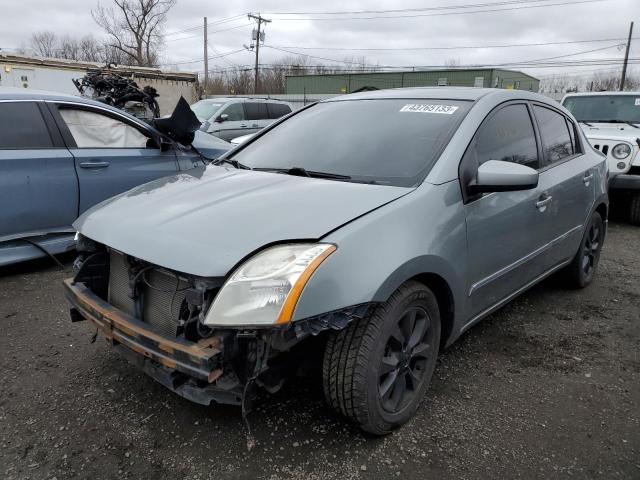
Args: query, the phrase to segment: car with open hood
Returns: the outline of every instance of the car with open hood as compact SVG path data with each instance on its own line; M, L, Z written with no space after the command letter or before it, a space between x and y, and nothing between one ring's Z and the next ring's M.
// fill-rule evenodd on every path
M259 388L273 393L303 364L320 367L327 403L371 433L384 435L408 420L415 412L429 384L439 353L477 322L547 276L561 270L577 288L590 284L596 271L607 223L607 161L589 145L569 112L546 98L530 92L467 88L417 88L369 92L338 97L310 105L271 125L208 166L151 182L114 197L84 214L76 223L79 252L75 277L64 281L73 321L90 321L119 353L173 392L200 404L222 403L240 405L245 414Z
M623 205L626 209L629 221L636 225L640 225L640 92L618 92L604 91L602 92L588 92L567 94L562 101L563 106L569 110L579 122L587 138L593 147L607 157L611 176L609 187L612 194L613 203Z
M0 239L0 266L74 249L74 230L71 223L84 211L110 197L152 180L200 166L216 158L231 148L229 143L198 131L199 123L194 117L190 134L181 127L189 124L188 115L194 116L184 100L171 118L159 120L156 128L117 108L77 96L10 88L0 88Z

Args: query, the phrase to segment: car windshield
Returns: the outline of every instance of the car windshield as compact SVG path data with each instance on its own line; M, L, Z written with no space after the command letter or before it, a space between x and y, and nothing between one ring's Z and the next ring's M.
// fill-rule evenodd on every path
M203 121L210 119L213 115L222 105L221 103L216 103L205 101L200 101L190 106L192 110L199 119Z
M575 117L578 121L585 122L623 122L640 123L640 95L595 95L591 96L578 96L566 98L563 104Z
M331 101L314 105L294 115L248 145L233 156L234 160L250 168L300 172L313 174L327 174L337 180L400 186L413 186L422 181L448 143L456 128L471 106L471 102L455 100L407 99L376 99Z

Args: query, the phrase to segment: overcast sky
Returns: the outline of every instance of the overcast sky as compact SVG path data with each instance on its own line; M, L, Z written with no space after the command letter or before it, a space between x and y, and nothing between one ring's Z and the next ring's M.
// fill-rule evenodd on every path
M562 58L554 61L609 59L623 59L624 49L616 44L624 43L631 20L636 20L636 45L631 52L631 57L640 57L640 0L492 0L377 1L351 0L298 1L288 0L238 0L231 2L204 0L178 0L166 23L166 46L163 61L184 70L202 71L202 62L185 63L203 57L201 24L205 15L209 20L210 56L232 52L249 43L254 24L247 19L246 12L260 13L273 21L267 26L265 44L303 54L338 60L366 57L368 62L395 66L440 65L453 58L462 64L502 64L541 59L600 49L600 51ZM9 49L26 45L32 32L50 30L62 35L102 34L91 18L91 8L97 3L92 0L3 0L0 48ZM619 66L592 65L585 67L526 68L522 70L538 76L561 72L572 74L599 69L611 71L620 70ZM582 41L612 39L598 42L503 48L484 48L437 50L401 50L406 48L480 46ZM242 51L225 57L210 60L210 68L253 64L253 52ZM417 9L484 4L495 6L409 12L336 15L311 13L330 12ZM261 48L261 63L274 62L289 54L270 48ZM310 64L331 63L317 58L309 58ZM357 49L398 48L392 51L343 49ZM352 17L374 17L380 15L397 17L356 19ZM507 9L500 11L469 13L481 10ZM302 12L297 15L284 15L283 12ZM102 0L107 6L111 0Z

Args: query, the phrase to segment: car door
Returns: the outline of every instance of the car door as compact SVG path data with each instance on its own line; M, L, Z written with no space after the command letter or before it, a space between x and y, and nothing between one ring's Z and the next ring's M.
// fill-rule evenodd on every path
M215 120L210 133L223 139L229 141L234 138L250 133L250 129L249 122L247 122L243 103L238 101L229 104L223 109ZM227 115L223 120L222 115Z
M469 266L467 278L468 308L473 317L506 299L544 273L546 269L545 248L548 238L546 226L547 216L543 207L539 207L541 187L527 190L507 192L496 192L465 198L465 205ZM540 153L529 106L524 102L512 102L499 107L489 114L476 133L463 158L461 165L461 179L464 187L475 176L479 165L490 160L498 160L520 163L535 169L540 167Z
M582 237L583 228L595 200L595 188L594 173L597 163L584 154L578 140L576 127L572 120L559 111L545 105L533 104L533 110L541 141L543 153L543 167L540 173L539 185L548 195L548 213L551 242L548 255L551 265L558 265L569 260L575 255Z
M34 101L0 101L0 240L37 233L70 230L72 222L76 219L78 210L78 185L72 156L63 143L53 124L43 103Z
M110 109L78 104L57 103L52 109L74 160L79 182L79 213L110 197L152 180L173 174L180 169L173 149L162 151L151 138L152 132L129 118Z
M245 109L247 118L249 125L249 131L246 133L255 133L268 125L270 121L266 102L247 101L249 102L245 102Z

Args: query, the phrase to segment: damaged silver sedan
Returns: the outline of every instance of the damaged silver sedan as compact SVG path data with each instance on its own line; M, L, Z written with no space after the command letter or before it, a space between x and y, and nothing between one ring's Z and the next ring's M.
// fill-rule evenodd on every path
M167 388L194 402L237 404L247 411L258 389L276 392L305 359L322 370L325 397L332 407L374 434L386 434L406 422L417 410L432 376L439 350L449 345L475 323L545 277L561 269L572 284L585 288L595 276L607 222L606 160L590 147L572 116L561 107L534 93L504 90L427 88L390 90L344 96L311 105L270 126L211 165L145 184L89 210L73 225L78 229L76 275L65 283L73 321L90 320L119 352Z

